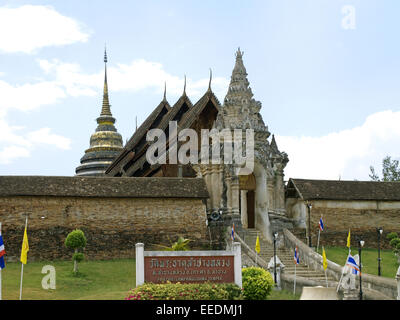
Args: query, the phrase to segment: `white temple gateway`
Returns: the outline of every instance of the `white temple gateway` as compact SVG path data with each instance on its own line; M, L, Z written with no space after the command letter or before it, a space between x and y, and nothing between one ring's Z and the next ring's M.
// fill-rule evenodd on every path
M247 77L247 73L243 63L243 53L239 48L236 54L236 60L227 94L222 106L211 89L211 75L209 89L194 105L186 95L185 86L182 95L172 107L167 101L165 91L162 101L136 131L105 172L107 176L121 177L125 176L138 177L201 177L205 180L210 197L207 201L207 213L214 218L221 218L227 223L235 222L235 224L244 228L255 228L261 231L267 239L271 240L271 226L271 221L285 221L284 180L284 169L288 161L287 154L278 150L274 135L269 142L270 133L260 114L261 103L254 99ZM161 129L168 139L170 122L176 123L178 132L184 129L194 129L197 133L197 137L201 137L201 130L208 129L220 132L225 129L242 131L243 141L243 151L245 148L246 130L251 129L254 134L254 170L245 174L238 169L236 162L215 164L192 163L186 164L167 163L155 165L149 164L146 158L146 152L151 144L146 139L147 132L153 128ZM167 154L173 145L167 145ZM223 150L224 144L220 143L220 150ZM183 143L177 142L178 147Z
M255 100L247 78L247 73L243 63L243 53L239 48L236 54L236 60L227 94L213 126L220 132L224 129L241 130L244 141L247 129L252 129L254 133L254 170L249 174L238 174L239 170L235 164L228 164L200 166L199 175L204 177L210 194L210 202L207 207L217 210L221 209L225 215L231 215L234 221L240 221L243 228L256 228L262 232L266 238L271 240L271 233L270 218L279 217L285 215L284 184L284 169L288 161L287 154L279 151L273 134L270 143L268 140L270 133L260 114L261 102Z

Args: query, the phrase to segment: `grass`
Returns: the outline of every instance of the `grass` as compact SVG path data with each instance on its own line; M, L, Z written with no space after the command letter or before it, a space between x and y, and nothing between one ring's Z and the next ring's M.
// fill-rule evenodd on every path
M299 300L300 298L300 294L296 293L295 296L292 291L288 291L283 289L281 290L272 290L271 294L268 296L268 300Z
M126 296L129 290L135 287L135 259L115 259L117 260L97 261L84 261L79 264L79 274L73 275L73 263L70 261L55 261L29 262L24 266L23 283L23 291L22 298L25 300L123 300ZM4 300L18 300L20 289L21 263L17 262L8 262L5 269L2 270L2 294ZM46 265L51 265L55 267L56 273L56 290L50 289L46 290L42 288L42 279L47 275L41 273L42 269ZM273 290L267 300L298 300L301 295L284 290Z
M362 248L362 272L367 274L378 275L378 250L374 248ZM383 277L394 278L396 274L398 267L397 259L392 250L381 250L381 274ZM325 247L326 256L328 260L332 261L340 265L344 265L348 254L348 247ZM351 252L352 256L358 254L358 248L353 248ZM323 248L319 248L319 253L321 254Z
M135 286L135 259L117 259L119 260L95 261L84 261L79 264L79 272L76 276L72 273L73 265L72 261L29 262L24 266L22 299L27 300L73 300L77 299L90 300L120 300L124 299L128 291ZM18 300L20 289L21 263L7 263L6 268L2 270L2 280L3 288L2 292L4 300ZM51 265L55 267L56 273L56 289L43 289L41 284L43 277L47 274L42 274L41 271L44 265Z

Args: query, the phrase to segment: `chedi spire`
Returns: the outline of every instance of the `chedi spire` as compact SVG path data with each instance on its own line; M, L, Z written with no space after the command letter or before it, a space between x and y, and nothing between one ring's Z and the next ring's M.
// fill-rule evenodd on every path
M269 136L268 128L265 125L259 112L261 108L261 103L255 100L247 78L247 72L243 62L243 57L244 53L239 47L235 54L235 64L232 73L228 91L225 97L221 113L219 115L219 119L217 119L219 123L223 122L222 126L226 128L235 129L253 129L263 135L265 139Z
M119 154L123 147L122 136L117 131L114 125L115 121L116 121L111 112L111 107L109 101L107 77L107 54L105 49L104 56L105 70L103 96L102 106L100 115L96 120L98 124L95 133L92 134L90 138L90 147L86 150L84 155L80 161L81 165L76 168L76 175L91 176L102 176L115 157Z

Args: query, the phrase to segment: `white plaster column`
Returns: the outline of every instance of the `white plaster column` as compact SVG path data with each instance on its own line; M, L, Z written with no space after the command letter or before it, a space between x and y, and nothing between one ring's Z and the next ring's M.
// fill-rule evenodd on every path
M144 284L144 244L142 243L137 243L135 246L136 254L135 258L136 264L136 287L140 285Z
M242 264L241 249L241 245L239 242L235 242L233 243L234 261L234 281L241 289L242 287Z
M264 167L258 163L255 163L255 171L254 173L256 178L255 207L255 227L262 232L266 239L270 242L272 242L272 237L269 218L268 211L267 187L267 175L266 171Z
M242 190L240 191L241 197L241 220L243 228L248 228L248 223L247 204L247 194L248 190Z

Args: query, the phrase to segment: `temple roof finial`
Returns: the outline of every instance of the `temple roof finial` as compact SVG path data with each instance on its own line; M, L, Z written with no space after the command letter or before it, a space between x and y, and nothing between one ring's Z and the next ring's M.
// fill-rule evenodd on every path
M100 116L112 116L110 108L108 93L107 74L107 60L108 62L107 56L106 49L105 47L104 55L105 71L104 82L103 97L103 101L102 108Z
M235 55L237 59L238 58L242 58L244 54L244 52L240 50L240 47L238 47L238 49Z
M184 85L183 96L186 96L186 75L184 75Z
M165 80L164 87L164 92L163 97L163 101L166 101L166 82Z
M212 70L210 67L209 71L210 69L210 73L209 82L208 91L211 91L211 87L212 75Z

